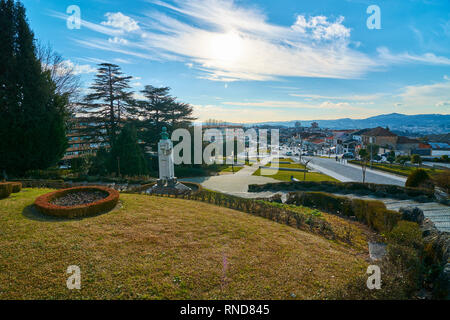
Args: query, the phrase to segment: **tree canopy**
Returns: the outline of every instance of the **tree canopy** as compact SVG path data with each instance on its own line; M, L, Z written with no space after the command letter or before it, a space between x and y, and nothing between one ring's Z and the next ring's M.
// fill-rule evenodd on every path
M0 170L20 175L30 169L44 169L56 164L62 157L67 147L66 126L68 95L58 93L56 84L52 80L50 70L42 70L40 61L37 56L34 35L29 26L26 17L25 9L21 3L10 0L0 0L0 38L2 42L0 50Z

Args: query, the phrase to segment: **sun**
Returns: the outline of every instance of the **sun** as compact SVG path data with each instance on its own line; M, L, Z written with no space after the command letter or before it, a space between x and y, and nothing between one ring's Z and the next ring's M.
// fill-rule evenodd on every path
M211 47L212 59L221 62L228 63L232 63L236 61L240 56L242 51L243 41L237 33L233 32L229 32L227 33L214 36L211 42Z

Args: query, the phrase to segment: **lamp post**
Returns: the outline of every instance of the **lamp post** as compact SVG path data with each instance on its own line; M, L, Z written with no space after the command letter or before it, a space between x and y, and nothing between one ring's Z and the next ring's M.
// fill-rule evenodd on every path
M373 137L371 137L369 138L370 144L370 166L372 170L373 167Z

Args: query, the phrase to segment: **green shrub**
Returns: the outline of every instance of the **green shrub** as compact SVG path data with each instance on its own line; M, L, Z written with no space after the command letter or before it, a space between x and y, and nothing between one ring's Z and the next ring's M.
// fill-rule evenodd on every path
M433 189L433 183L430 177L427 172L423 169L416 169L409 175L405 185L407 187L414 187L412 188L423 187L429 189Z
M398 222L396 226L392 230L392 231L386 234L386 236L388 243L394 244L411 247L417 250L422 250L423 246L422 233L418 224L414 222L406 221L403 220Z
M12 186L12 193L18 193L20 192L22 188L22 184L19 182L11 182Z
M294 193L290 193L286 204L302 205L303 206L319 209L329 213L343 215L349 217L354 216L360 221L366 224L370 227L380 232L389 232L401 218L401 213L387 209L383 202L374 200L352 199L345 197L337 196L321 192L298 192Z
M3 199L9 197L13 190L13 185L10 183L0 183L0 199Z
M437 186L442 189L447 193L450 193L450 170L445 170L437 174L433 175L433 179L436 185Z

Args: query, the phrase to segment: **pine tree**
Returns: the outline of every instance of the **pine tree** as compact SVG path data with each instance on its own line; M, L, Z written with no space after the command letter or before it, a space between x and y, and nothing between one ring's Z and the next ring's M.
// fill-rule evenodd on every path
M92 92L85 97L85 103L80 104L81 108L80 112L88 115L90 120L84 133L97 137L101 137L107 143L112 146L114 142L126 115L127 110L132 102L132 92L127 91L130 87L129 82L132 77L123 75L119 66L114 64L104 63L99 64L98 72L93 84L90 88Z
M128 176L141 175L148 173L146 163L142 149L138 142L136 128L130 124L126 124L117 138L116 142L113 146L109 155L110 162L109 163L109 168L110 172L114 172L119 175L124 175Z
M67 95L57 95L55 83L51 79L50 72L41 70L41 65L36 55L35 39L26 19L25 9L21 3L10 0L0 0L0 38L2 42L0 49L0 169L19 175L31 169L44 169L56 164L62 157L67 147L66 130L65 124L67 116L66 108L68 102Z
M177 128L182 127L188 127L195 118L192 117L193 109L190 105L183 103L177 102L175 98L170 95L170 87L158 88L148 85L140 92L145 96L146 100L142 101L137 101L133 107L129 109L130 113L134 116L136 125L139 130L138 132L147 147L155 147L159 139L159 134L163 126L167 127L172 131Z

